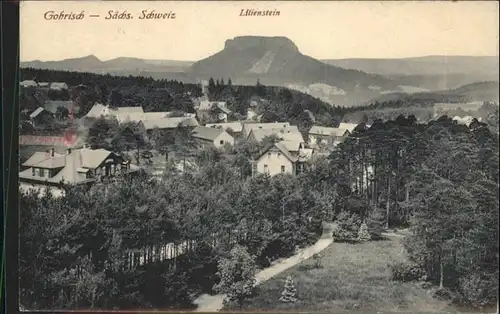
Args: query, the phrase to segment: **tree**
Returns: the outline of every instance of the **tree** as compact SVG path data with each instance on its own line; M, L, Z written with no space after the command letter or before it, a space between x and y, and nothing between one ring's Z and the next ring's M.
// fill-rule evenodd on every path
M383 214L381 210L375 209L369 216L366 225L367 226L370 237L373 240L378 240L382 238L382 233L384 230L385 223L385 219Z
M226 294L225 303L235 303L242 309L245 300L253 294L255 281L255 275L256 267L254 259L248 252L246 248L242 246L236 245L231 251L228 257L220 260L218 266L218 274L221 278L220 282L214 286L214 290L219 293Z
M357 240L358 233L360 225L359 215L353 214L346 211L339 214L335 222L337 226L334 228L333 235L334 241L339 242L352 242Z
M293 303L297 301L296 293L296 289L292 278L289 274L286 279L284 289L279 300L286 303Z

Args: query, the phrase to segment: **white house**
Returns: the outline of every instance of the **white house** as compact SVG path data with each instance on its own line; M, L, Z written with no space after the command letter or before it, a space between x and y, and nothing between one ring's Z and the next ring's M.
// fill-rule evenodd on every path
M201 147L205 147L208 145L213 145L217 148L223 148L227 144L234 146L234 138L228 133L224 129L214 128L203 126L198 126L192 131L191 136L197 140Z

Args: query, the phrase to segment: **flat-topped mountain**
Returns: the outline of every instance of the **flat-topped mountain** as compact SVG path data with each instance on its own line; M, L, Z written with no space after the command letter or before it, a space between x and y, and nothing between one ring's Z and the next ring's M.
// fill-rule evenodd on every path
M343 91L343 96L356 94L362 97L366 94L377 94L379 90L398 90L397 85L391 80L376 74L370 74L357 70L349 70L326 64L309 56L302 54L299 49L289 38L281 37L242 36L227 40L223 50L209 57L194 63L190 69L190 75L205 78L212 76L221 77L231 77L234 81L246 81L255 83L257 79L266 84L308 86L312 84L325 84L335 89Z

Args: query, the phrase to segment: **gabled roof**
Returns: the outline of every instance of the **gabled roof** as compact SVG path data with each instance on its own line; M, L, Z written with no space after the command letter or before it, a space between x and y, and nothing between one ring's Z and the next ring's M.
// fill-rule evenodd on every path
M172 117L170 118L159 119L153 120L143 120L142 123L146 130L151 130L156 128L161 129L171 129L179 127L177 126L190 127L195 127L199 125L196 119L191 117Z
M349 123L340 123L338 128L341 129L345 129L352 133L353 131L357 126L357 124Z
M37 109L32 112L32 113L28 116L32 119L36 117L40 114L45 110L43 107L38 107Z
M206 127L217 128L221 128L224 130L230 129L235 132L238 133L242 132L243 124L240 122L230 122L226 123L220 123L210 124L206 124Z
M276 129L289 128L291 127L289 123L287 122L276 122L274 123L244 123L243 127L250 133L251 130L258 129Z
M53 168L64 167L64 158L60 158L65 156L60 154L55 153L53 157L50 152L37 152L28 159L22 165L26 167L30 167Z
M260 156L257 158L259 159L266 154L269 150L273 148L273 147L278 149L284 156L292 162L296 162L298 159L297 157L293 156L290 152L282 142L278 142L264 150Z
M303 143L304 141L303 137L296 126L290 126L290 128L285 129L281 128L277 129L251 129L249 136L253 133L253 136L257 142L261 142L265 137L274 135L282 140L294 142L299 143Z
M216 128L212 128L203 126L198 126L192 131L191 135L195 138L201 139L204 140L213 141L219 136L225 132L224 130Z

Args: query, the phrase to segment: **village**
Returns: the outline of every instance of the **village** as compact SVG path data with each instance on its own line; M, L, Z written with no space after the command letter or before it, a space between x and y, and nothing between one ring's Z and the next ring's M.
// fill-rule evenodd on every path
M296 125L292 125L288 122L259 123L259 118L252 109L248 110L247 119L242 121L232 121L228 119L231 113L224 102L216 102L208 100L206 83L202 88L205 95L194 100L195 113L175 112L145 112L141 106L131 107L113 107L96 103L77 124L91 125L96 119L105 119L114 120L121 124L131 125L136 131L154 141L154 133L159 131L167 133L180 128L185 130L195 142L198 149L215 148L229 153L236 142L250 142L256 144L269 141L258 157L252 161L252 174L267 174L271 176L283 173L295 175L301 172L315 156L327 156L340 143L354 131L358 124L343 122L336 127L327 127L314 125L309 129L306 141ZM48 137L44 144L48 146L46 151L37 152L21 164L24 170L20 172L21 189L52 187L52 191L60 191L61 184L89 184L93 179L102 181L105 176L117 176L137 172L141 169L131 159L103 149L93 149L83 140L75 136L71 139L60 137ZM72 101L48 101L44 105L27 114L27 122L37 126L48 124L66 111L66 118L72 121L75 108ZM158 155L159 163L151 166L152 174L162 176L161 164L165 160ZM37 83L33 81L23 81L20 86L47 88L49 83ZM60 91L68 88L66 83L51 83L49 88ZM56 152L56 145L59 151L61 146L66 146L66 152Z

